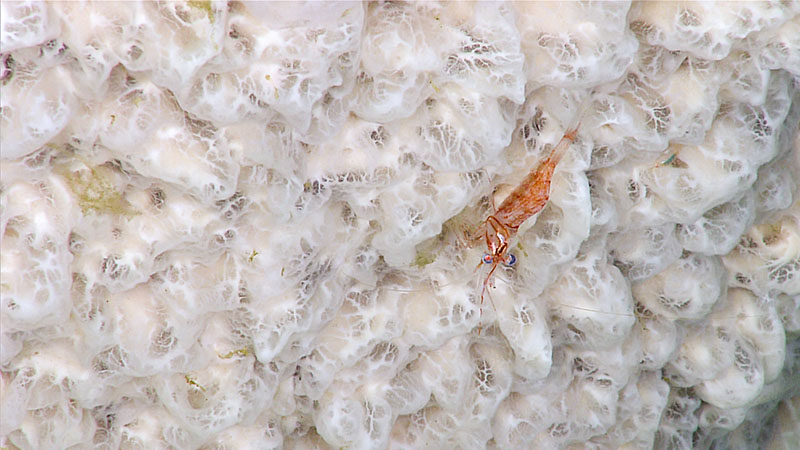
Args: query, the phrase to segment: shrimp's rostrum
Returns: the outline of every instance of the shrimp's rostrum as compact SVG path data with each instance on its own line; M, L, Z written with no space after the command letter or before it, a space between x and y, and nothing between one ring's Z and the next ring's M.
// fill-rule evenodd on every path
M514 237L518 229L527 219L541 211L547 203L549 198L551 181L555 168L576 137L578 125L574 129L568 130L547 158L528 174L525 178L502 203L495 213L487 217L480 225L479 232L475 237L480 240L480 232L482 228L487 248L482 260L482 264L492 265L482 285L481 298L481 307L483 304L486 290L499 263L512 266L516 260L515 256L509 253L510 240Z

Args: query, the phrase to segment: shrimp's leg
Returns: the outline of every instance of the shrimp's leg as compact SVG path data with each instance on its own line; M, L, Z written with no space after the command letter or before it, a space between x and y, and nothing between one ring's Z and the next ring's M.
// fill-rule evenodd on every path
M473 228L469 227L465 228L462 228L462 232L458 240L461 245L465 248L472 248L475 243L480 240L482 236L485 232L486 220L484 220L477 225Z
M494 262L488 274L482 284L481 299L479 310L479 319L478 332L480 335L482 328L482 312L484 301L485 296L488 295L491 303L495 311L497 310L490 293L487 289L490 285L493 286L491 283L492 277L497 267L497 262Z

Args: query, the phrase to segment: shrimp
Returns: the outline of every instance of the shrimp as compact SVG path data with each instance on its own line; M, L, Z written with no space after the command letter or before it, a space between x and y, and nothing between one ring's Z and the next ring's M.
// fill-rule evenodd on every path
M556 167L568 148L575 141L579 124L567 131L548 157L526 176L523 180L502 203L493 215L489 215L479 226L477 239L480 239L480 227L482 227L487 249L482 258L481 264L491 265L489 272L482 284L481 299L481 308L493 275L499 264L510 266L516 263L516 257L509 252L510 241L516 234L520 226L528 219L542 210L549 200L551 180Z

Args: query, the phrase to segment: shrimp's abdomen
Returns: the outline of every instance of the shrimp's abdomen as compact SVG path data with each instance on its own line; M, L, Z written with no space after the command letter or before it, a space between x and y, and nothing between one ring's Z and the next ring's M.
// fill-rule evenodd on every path
M495 217L504 225L515 230L529 218L542 210L549 199L551 179L556 165L548 158L536 170L529 173L526 177L502 203L496 212Z
M541 211L549 200L551 180L556 167L566 151L576 138L578 126L567 131L548 157L526 176L523 180L502 203L494 215L500 223L516 232L517 228L527 219Z

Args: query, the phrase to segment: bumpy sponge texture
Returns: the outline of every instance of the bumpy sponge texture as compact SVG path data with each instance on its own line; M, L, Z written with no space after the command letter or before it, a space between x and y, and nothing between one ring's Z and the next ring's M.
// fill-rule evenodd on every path
M633 2L565 3L298 3L189 1L135 3L3 2L0 14L0 446L14 448L577 448L779 447L797 441L800 361L800 7L793 2L716 4ZM578 131L552 176L546 205L510 235L509 257L496 267L484 263L486 220L575 125Z

